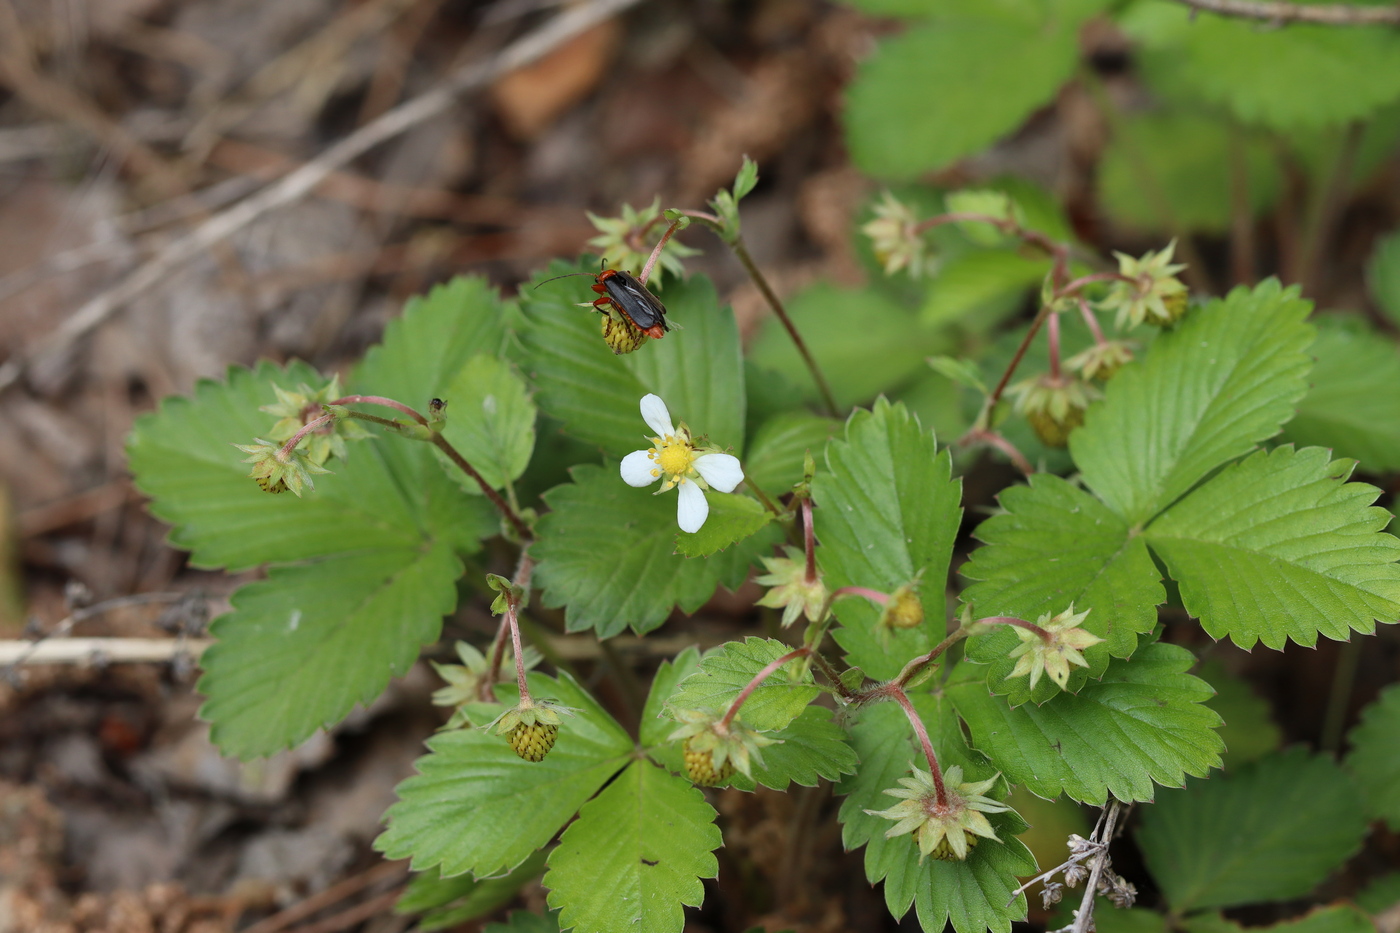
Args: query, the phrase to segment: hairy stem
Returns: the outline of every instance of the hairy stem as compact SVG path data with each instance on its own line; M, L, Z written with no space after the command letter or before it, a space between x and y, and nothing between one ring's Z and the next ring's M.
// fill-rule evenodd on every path
M791 660L811 654L812 649L804 646L792 650L769 663L755 675L733 701L718 725L718 731L722 731L727 729L743 704L765 679Z
M670 224L668 228L654 248L638 277L638 281L645 286L653 269L659 260L665 245L684 221L679 219Z
M394 409L407 415L422 426L429 423L428 419L411 407L396 400L385 397L369 395L351 395L334 400L328 404L341 406L358 403L363 404L374 404Z
M335 421L335 415L325 414L307 423L282 445L277 455L278 459L284 461L290 456L292 452L305 437L324 426Z
M719 235L730 248L784 327L813 378L828 414L836 418L839 414L839 409L825 377L788 314L783 304L751 257L741 237L728 235L721 220L712 214L696 211L684 211L685 215L701 222Z
M902 688L892 682L886 687L887 695L897 703L905 713L922 747L935 788L937 804L941 807L946 807L949 803L942 772L933 749L927 730L909 698Z
M483 493L514 528L523 543L533 539L529 527L520 516L461 454L439 432L433 432L430 439L431 443L448 456L456 466L473 479L481 489Z

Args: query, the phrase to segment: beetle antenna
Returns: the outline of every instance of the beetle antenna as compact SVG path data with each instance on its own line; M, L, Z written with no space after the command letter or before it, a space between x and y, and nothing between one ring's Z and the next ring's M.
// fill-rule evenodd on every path
M542 281L535 286L536 289L544 284L567 277L584 275L585 276L596 277L593 273L581 272L575 272L560 275Z

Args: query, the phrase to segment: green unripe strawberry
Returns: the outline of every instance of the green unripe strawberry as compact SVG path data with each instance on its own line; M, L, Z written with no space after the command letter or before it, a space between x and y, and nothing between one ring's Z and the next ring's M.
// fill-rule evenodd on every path
M511 747L519 757L527 761L536 762L542 761L554 745L562 719L561 714L570 715L575 711L551 700L535 701L527 695L517 706L509 709L483 728L490 729L494 727L497 735L504 735Z
M536 762L542 761L554 744L559 730L558 726L538 722L528 725L522 723L516 726L507 736L507 741L518 756L527 761Z
M728 780L734 773L736 769L733 756L726 756L721 764L716 768L712 749L695 748L694 735L684 743L684 760L687 773L694 783L704 786L716 786Z

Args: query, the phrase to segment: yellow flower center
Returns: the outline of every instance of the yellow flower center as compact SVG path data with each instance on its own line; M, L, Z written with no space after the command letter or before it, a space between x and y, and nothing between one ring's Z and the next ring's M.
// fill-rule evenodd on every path
M668 436L659 440L655 461L663 472L671 476L683 476L689 473L697 454L685 438L678 436Z

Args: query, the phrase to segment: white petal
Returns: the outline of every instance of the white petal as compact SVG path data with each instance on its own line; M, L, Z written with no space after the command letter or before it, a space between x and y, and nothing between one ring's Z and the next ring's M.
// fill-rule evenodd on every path
M659 478L659 474L654 475L653 471L657 469L655 463L650 457L647 451L639 450L628 454L621 462L620 467L621 478L629 485L635 487L643 487L651 484Z
M694 533L700 530L708 517L708 505L703 492L694 482L686 481L679 485L678 509L677 518L680 529L685 532Z
M732 492L745 477L739 459L729 454L717 453L706 453L697 457L692 466L712 488L725 493Z
M640 408L642 416L649 427L659 436L675 435L675 431L670 418L669 412L663 400L655 394L648 394L641 399Z

